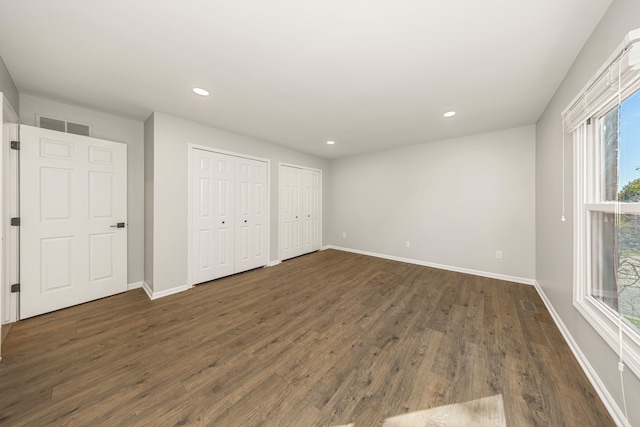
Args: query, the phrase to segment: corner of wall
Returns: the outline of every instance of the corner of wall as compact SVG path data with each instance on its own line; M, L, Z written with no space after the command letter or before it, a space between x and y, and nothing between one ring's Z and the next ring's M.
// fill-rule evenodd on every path
M20 106L19 92L8 69L1 56L0 57L0 90L6 98L9 103L16 114L19 114Z
M534 285L537 292L568 345L571 351L596 391L598 395L613 418L617 425L625 425L625 415L603 383L595 370L576 342L561 318L537 281Z
M155 113L153 113L144 121L144 223L144 288L150 296L153 294L153 272L154 250L153 252L154 238L153 234L154 228L154 138L155 122L154 124Z

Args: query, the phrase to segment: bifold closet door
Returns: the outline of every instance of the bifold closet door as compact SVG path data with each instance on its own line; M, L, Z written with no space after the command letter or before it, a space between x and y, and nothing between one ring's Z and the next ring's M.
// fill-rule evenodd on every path
M236 158L236 195L235 213L236 221L235 244L235 272L245 271L268 264L268 215L267 166L265 162L243 158Z
M281 165L280 177L281 181L280 190L280 207L281 259L283 260L302 255L302 198L302 169L288 166Z
M280 176L280 258L284 260L321 249L321 214L322 210L321 191L321 171L284 165L280 165Z
M201 283L266 265L268 261L268 238L269 234L268 211L268 170L266 162L213 152L194 148L192 152L192 263L193 283Z
M316 170L312 170L302 169L302 230L302 252L307 253L319 250L321 248L320 223L320 203L321 199L320 190L320 172Z
M192 251L193 275L194 283L201 283L234 273L235 256L234 251L234 207L235 157L198 149L192 149L192 157L192 213L193 217L192 228Z

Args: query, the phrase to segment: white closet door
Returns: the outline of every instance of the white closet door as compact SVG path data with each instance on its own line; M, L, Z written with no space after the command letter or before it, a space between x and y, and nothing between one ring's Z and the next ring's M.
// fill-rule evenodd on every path
M123 144L21 125L21 162L20 166L21 198L21 245L20 249L21 277L21 319L122 292L127 291L127 231L126 227L127 161L127 146Z
M192 233L193 273L194 284L208 281L234 273L234 191L234 175L235 157L197 149L192 149L192 172L193 205L192 209L193 221Z
M302 205L303 233L302 252L307 253L319 250L321 248L320 225L321 215L320 208L321 204L320 183L320 171L303 169L302 172Z
M285 260L302 254L302 201L301 197L302 189L302 169L283 165L282 164L280 177L281 181L280 190L280 206L281 236L280 240L281 244L281 259Z
M235 211L236 215L235 250L235 272L240 272L266 265L268 261L268 220L267 211L268 207L267 176L267 166L265 162L242 158L236 158L236 198Z

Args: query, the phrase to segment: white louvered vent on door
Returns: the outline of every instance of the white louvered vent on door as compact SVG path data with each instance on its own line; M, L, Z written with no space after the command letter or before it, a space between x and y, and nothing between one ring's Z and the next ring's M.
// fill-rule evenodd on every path
M38 115L37 118L38 126L42 128L58 131L74 134L86 136L91 136L91 125L84 124L43 116Z

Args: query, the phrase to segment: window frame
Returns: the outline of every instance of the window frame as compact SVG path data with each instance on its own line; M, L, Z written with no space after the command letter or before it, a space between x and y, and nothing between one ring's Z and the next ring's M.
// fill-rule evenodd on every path
M574 187L574 266L574 306L619 356L621 346L625 363L636 376L640 377L640 332L620 320L620 315L601 301L591 295L592 287L593 264L591 255L592 227L590 216L592 212L614 213L617 203L620 207L621 213L629 213L640 214L640 203L620 203L603 201L603 151L600 139L601 120L610 110L618 106L618 96L594 107L593 113L573 131ZM620 97L623 101L640 89L640 73L637 79L621 91Z

